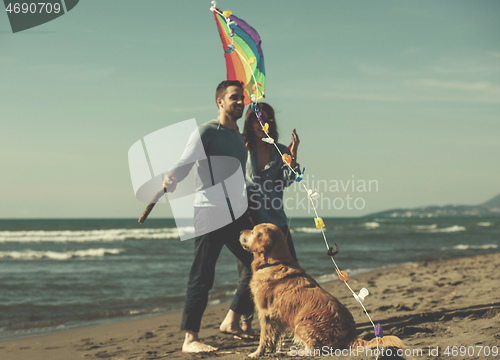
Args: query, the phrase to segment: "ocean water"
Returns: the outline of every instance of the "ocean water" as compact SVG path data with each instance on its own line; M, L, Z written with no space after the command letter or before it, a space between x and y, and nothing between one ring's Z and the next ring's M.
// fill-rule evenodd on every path
M87 219L63 220L52 219L48 220L0 220L0 339L15 338L138 316L181 310L193 254L193 240L181 241L172 219L148 219L142 226L134 219ZM325 219L327 239L330 245L338 244L341 252L334 257L340 268L352 275L377 269L418 262L496 252L500 251L500 218L467 218L405 219L371 219L365 218ZM290 225L300 264L310 274L321 282L337 279L332 263L327 254L324 239L311 218L300 219L294 218ZM210 304L229 300L237 286L237 269L234 256L224 248L217 265L215 283L210 295Z

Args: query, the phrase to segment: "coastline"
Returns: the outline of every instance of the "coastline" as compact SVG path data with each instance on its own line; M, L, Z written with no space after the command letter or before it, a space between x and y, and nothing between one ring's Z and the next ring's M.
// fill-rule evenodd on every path
M500 302L497 289L500 276L497 269L500 265L500 253L419 263L369 272L351 277L349 284L356 293L365 286L371 293L363 302L374 322L382 324L385 335L397 335L407 344L403 359L438 359L437 353L444 358L446 349L460 351L461 347L469 352L460 359L487 358L485 350L500 345L497 330L500 326ZM104 359L195 359L208 358L243 359L257 347L257 340L248 341L238 340L218 332L218 326L227 311L229 303L208 306L205 313L200 334L201 340L220 348L214 354L182 354L180 350L184 335L179 329L181 313L177 312L80 328L13 340L0 340L0 360L41 360ZM331 281L321 285L348 307L356 320L359 338L373 339L373 328L364 312L345 285L338 281ZM289 358L288 354L282 353L274 356ZM361 357L341 356L346 359Z

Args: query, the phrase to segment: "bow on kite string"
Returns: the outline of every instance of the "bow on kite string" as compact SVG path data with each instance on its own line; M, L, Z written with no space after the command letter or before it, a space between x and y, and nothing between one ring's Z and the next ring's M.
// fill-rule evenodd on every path
M239 80L244 84L245 98L245 105L250 104L250 107L255 114L266 136L262 141L273 145L279 153L283 161L295 175L295 181L300 183L306 192L316 216L314 219L316 228L320 229L331 260L340 279L347 287L363 309L374 329L378 349L379 348L378 339L384 337L381 324L375 325L363 304L364 299L369 293L367 289L363 287L357 295L347 282L349 278L347 272L340 270L333 256L340 251L336 243L334 248L330 247L326 236L324 221L318 214L314 201L321 196L317 192L310 189L302 182L305 168L300 172L291 167L291 155L281 152L275 141L269 134L269 124L264 121L257 102L265 97L265 72L260 37L256 31L244 21L238 18L229 10L222 12L216 6L216 1L212 1L212 6L210 10L214 13L225 52L227 75L228 80Z

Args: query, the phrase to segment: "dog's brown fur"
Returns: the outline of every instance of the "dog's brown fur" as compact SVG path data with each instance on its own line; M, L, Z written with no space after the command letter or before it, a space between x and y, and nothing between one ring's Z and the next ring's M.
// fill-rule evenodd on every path
M317 349L326 346L336 349L361 346L371 348L377 346L376 338L368 342L357 338L355 321L349 310L330 294L320 287L318 283L303 270L291 256L287 246L285 237L279 228L271 224L260 224L249 230L243 231L240 237L240 242L245 249L253 253L254 257L252 264L253 275L250 286L259 315L261 330L259 348L249 356L254 357L263 355L265 351L274 352L282 333L289 330L303 343L304 349ZM390 347L403 347L404 345L399 338L392 336L387 336L379 339L379 346Z

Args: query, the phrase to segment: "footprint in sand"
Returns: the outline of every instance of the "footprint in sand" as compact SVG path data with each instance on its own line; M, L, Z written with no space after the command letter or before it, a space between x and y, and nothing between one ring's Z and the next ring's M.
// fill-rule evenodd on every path
M413 309L408 307L408 306L400 304L396 307L396 310L401 311L412 311Z
M152 332L147 332L136 341L138 342L145 339L150 339L156 337L156 335Z
M434 331L430 329L422 327L406 326L396 330L393 334L394 335L399 336L403 335L407 336L414 335L418 333L433 333Z

